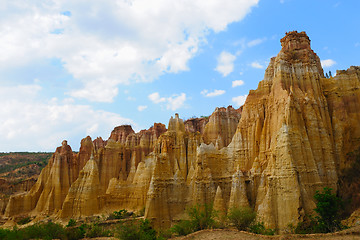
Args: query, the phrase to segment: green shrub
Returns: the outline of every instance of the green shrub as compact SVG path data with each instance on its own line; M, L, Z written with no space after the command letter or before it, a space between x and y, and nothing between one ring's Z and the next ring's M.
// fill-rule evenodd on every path
M269 235L273 235L275 234L275 230L271 229L267 229L264 224L263 222L256 222L258 223L251 224L249 227L249 231L256 234Z
M296 234L309 234L318 232L317 227L318 223L317 223L316 219L315 219L311 216L307 216L303 219L305 220L300 222L295 226L297 227L294 227L293 232Z
M19 231L23 232L23 234L25 238L23 239L42 239L46 240L57 239L66 239L66 233L64 228L59 224L58 224L51 222L46 222L48 223L35 224L31 226L29 226Z
M215 222L216 213L213 209L212 205L208 205L208 204L201 205L197 204L187 209L187 214L189 215L190 219L191 220L182 220L173 226L171 230L176 234L180 236L186 235L199 230L212 228L216 226L216 220Z
M90 225L87 229L85 236L90 238L101 237L108 237L110 236L110 232L109 230L105 230L104 228L100 226L96 223Z
M295 234L325 233L332 232L346 228L346 226L343 226L340 221L341 220L340 213L343 208L343 203L341 199L334 194L331 193L332 189L325 187L322 192L316 191L314 198L316 202L316 207L314 210L318 215L314 217L310 215L305 217L303 221L298 223L294 230Z
M71 218L66 226L67 227L72 227L76 225L77 224L76 220L72 219Z
M6 238L9 234L10 231L11 233L11 230L5 229L0 228L0 239L3 240L1 239L6 239Z
M76 240L83 239L85 236L85 232L81 231L81 229L77 228L67 228L66 231L66 235L68 240Z
M190 207L187 211L188 215L189 215L191 220L190 220L193 226L194 231L211 228L215 225L215 221L214 219L216 215L215 211L213 211L213 206L208 204L203 204L205 205L197 205Z
M23 231L17 230L19 229L15 226L12 230L6 230L2 233L6 234L4 238L0 238L1 239L11 240L15 240L30 239L25 237Z
M124 240L136 240L140 239L140 234L136 225L131 222L132 223L128 223L121 225L117 232L119 233L117 234L119 238L119 239Z
M229 220L239 231L242 230L244 231L248 229L248 228L254 221L256 217L256 213L249 207L241 207L239 208L235 208L231 209L228 215L228 218Z
M111 213L107 219L109 220L116 219L121 219L129 217L134 214L132 212L128 212L126 209L122 209L118 211L114 211L112 214Z
M331 193L332 189L325 187L322 192L316 191L314 198L316 201L316 208L313 210L319 215L316 217L318 224L318 228L320 232L333 232L342 229L340 221L340 215L339 213L342 207L342 203L341 199L334 194Z
M151 226L149 220L145 219L145 220L127 222L122 224L118 230L118 237L123 240L155 240L157 239L156 232Z
M157 240L164 240L172 238L173 234L173 231L170 229L166 229L164 230L160 230L158 233L158 235Z
M152 228L149 220L147 219L143 220L140 220L140 227L141 237L140 239L148 240L153 239L155 240L156 239L157 231Z
M179 236L184 236L189 234L193 232L194 232L194 228L192 222L189 220L181 220L171 228L172 232L173 232Z
M86 229L89 227L85 224L80 225L82 226L76 227L68 227L66 230L66 235L68 240L76 240L83 239L85 237L86 231Z

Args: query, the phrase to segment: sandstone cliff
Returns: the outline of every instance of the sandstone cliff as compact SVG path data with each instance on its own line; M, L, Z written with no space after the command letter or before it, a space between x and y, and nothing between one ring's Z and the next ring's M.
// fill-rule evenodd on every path
M42 171L36 183L28 193L24 193L11 196L11 197L5 211L5 216L10 216L35 210L36 213L52 214L60 210L71 184L77 179L79 170L81 170L84 165L79 161L78 161L71 148L66 141L63 141L62 146L57 148L51 159L50 159L48 164Z
M145 207L145 217L152 219L157 226L168 226L175 220L185 217L184 210L193 204L212 203L216 209L227 212L231 207L250 206L256 210L258 218L269 227L283 230L290 224L296 225L307 214L311 214L314 207L313 196L316 190L328 186L347 196L357 187L342 187L349 183L342 180L345 172L355 164L347 155L360 147L360 67L354 67L338 72L334 78L325 78L319 58L310 47L310 40L304 32L288 32L281 41L282 49L276 57L272 58L264 76L257 89L250 92L244 105L239 109L218 107L210 117L194 118L184 122L177 114L169 120L168 129L162 124L155 124L149 129L135 133L130 126L120 126L115 128L106 142L100 138L93 141L88 137L82 140L79 154L73 154L70 147L65 143L58 149L34 186L27 194L12 196L6 208L5 215L11 217L21 212L44 213L63 218L79 217L122 209L137 210Z

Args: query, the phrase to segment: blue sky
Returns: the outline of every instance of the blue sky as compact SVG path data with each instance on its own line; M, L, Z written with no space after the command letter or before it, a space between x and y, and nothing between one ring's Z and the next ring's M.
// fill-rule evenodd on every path
M185 119L195 116L210 115L216 107L232 105L236 108L243 104L250 89L256 89L263 76L270 58L280 51L280 40L288 30L306 31L310 38L313 50L319 55L325 71L335 73L337 69L346 69L352 65L359 65L360 47L360 1L356 0L193 0L174 1L170 0L106 0L102 1L88 0L67 1L63 0L16 0L8 1L0 1L0 98L2 105L0 131L0 151L53 151L65 138L76 152L81 140L85 136L108 138L112 129L120 124L131 124L136 131L149 128L154 122L168 123L168 119L176 113Z

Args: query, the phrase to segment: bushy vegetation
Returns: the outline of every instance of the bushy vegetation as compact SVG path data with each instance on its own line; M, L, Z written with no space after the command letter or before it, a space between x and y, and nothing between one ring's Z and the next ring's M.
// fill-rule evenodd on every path
M298 234L321 233L325 233L334 232L346 228L346 226L343 226L340 221L341 220L340 213L343 208L343 203L341 199L334 194L331 193L332 189L325 187L322 192L316 191L314 198L316 202L316 207L314 210L317 214L315 217L311 215L306 217L304 221L300 222L294 229L293 232Z
M122 209L118 211L115 211L111 214L109 215L108 220L117 219L122 219L132 216L133 214L132 212L128 212L126 209Z
M173 226L172 230L178 235L186 235L190 233L204 229L207 229L215 227L216 223L215 218L217 213L213 210L213 206L208 204L203 204L205 205L195 205L186 210L188 215L189 215L190 219L191 220L182 220Z
M240 207L238 208L234 208L229 211L228 218L231 224L232 223L240 232L240 230L245 231L249 231L256 234L269 235L273 235L275 234L275 230L266 228L263 222L257 222L255 221L256 217L256 214L254 210L249 207Z
M76 220L72 219L71 218L66 226L67 227L71 227L76 226L77 222Z
M317 220L319 231L324 232L333 232L341 229L340 216L339 214L342 207L342 203L341 199L334 194L331 193L332 189L330 188L324 188L322 192L316 191L314 198L316 201L316 207L314 210L318 215L316 218Z
M254 222L256 217L256 213L249 207L241 207L237 208L234 208L229 211L228 218L231 223L240 231L241 230L245 231L248 230L249 226Z
M69 226L64 228L62 225L56 223L50 222L45 223L39 223L20 229L15 226L12 230L6 229L0 229L0 240L19 240L38 239L42 239L47 240L47 239L76 240L81 239L85 237L90 237L88 238L97 237L107 237L111 235L111 232L98 225L97 223L88 225L87 224L83 224L78 227Z
M48 222L48 223L39 224L35 224L22 229L14 228L11 230L4 229L0 229L0 239L9 240L15 239L17 240L40 239L48 240L55 239L67 239L65 229L60 225L52 222Z
M97 223L93 223L95 224L88 225L86 231L85 236L89 238L102 237L107 237L111 236L111 234L110 230L103 229L105 228L101 226Z
M192 225L193 225L195 231L212 228L215 226L215 222L214 218L216 217L216 213L213 209L213 206L210 204L206 204L202 205L196 205L190 208L189 208L187 212L190 217Z
M124 223L119 227L117 235L121 240L154 240L158 239L157 234L157 232L151 227L150 222L149 220L145 219L146 220L135 221L135 220Z
M189 220L180 220L178 223L173 226L171 230L176 234L179 236L184 236L194 232L194 228L192 222Z
M3 173L12 171L19 168L28 166L29 165L34 164L38 165L41 169L46 166L47 163L52 154L50 153L26 153L21 152L17 153L0 153L0 158L9 163L7 164L1 164L0 169L0 173Z
M87 225L85 224L83 224L78 227L67 227L66 231L67 239L70 240L76 240L84 238L86 233L87 227Z
M273 229L266 228L263 222L255 222L257 223L252 223L249 227L249 231L256 234L269 235L273 235L275 234L275 230Z

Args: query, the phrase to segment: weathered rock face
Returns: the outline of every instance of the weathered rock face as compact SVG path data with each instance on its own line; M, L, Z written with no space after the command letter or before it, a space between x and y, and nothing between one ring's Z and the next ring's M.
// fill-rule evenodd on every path
M41 173L36 183L29 192L17 195L11 197L5 211L5 216L11 216L25 212L29 212L34 210L34 214L39 213L52 214L57 212L62 208L62 204L67 194L71 184L77 179L79 171L84 166L78 163L76 156L73 153L70 146L68 145L66 141L63 141L62 146L57 148L51 159L50 159L48 164Z
M209 117L202 117L198 118L193 118L189 119L184 122L185 126L185 130L188 132L194 132L192 133L198 132L202 134L204 133L205 127L206 125L209 121Z
M290 223L294 224L314 208L313 197L315 191L325 186L336 189L337 177L335 157L333 153L334 143L332 127L326 99L324 95L320 80L323 75L319 58L310 48L310 42L305 33L290 32L281 41L283 47L278 56L272 59L266 71L264 80L260 82L257 90L250 92L243 109L239 125L229 149L235 157L235 163L239 168L248 173L253 186L251 192L255 193L250 201L254 206L259 216L269 227L283 229ZM252 175L255 163L260 165L260 173Z
M240 111L235 109L231 106L226 107L228 108L216 108L213 114L209 118L209 122L206 124L203 135L204 141L207 144L213 143L218 149L222 148L226 146L230 143L235 132L241 116Z
M65 199L61 210L59 214L61 218L72 217L88 216L99 212L101 206L100 195L101 197L98 166L93 157L92 154L90 160L86 164L84 168L80 171L79 176L75 182L71 186Z
M256 210L258 218L269 227L283 230L290 224L296 225L307 214L311 214L314 207L313 196L315 191L327 186L336 190L339 183L350 187L344 187L338 191L345 195L360 188L348 184L344 176L355 162L345 156L360 147L360 67L352 67L345 71L338 71L334 78L324 78L319 58L311 49L310 40L304 32L289 32L281 41L282 49L276 57L272 58L258 89L250 92L244 106L238 109L229 108L217 108L209 118L196 118L183 122L177 114L169 120L168 131L163 124L155 124L152 128L135 133L130 126L116 127L107 141L98 138L92 142L90 137L83 139L79 154L74 155L66 143L58 149L33 188L26 194L11 197L5 215L13 216L21 212L52 213L62 218L78 217L122 209L138 210L145 207L145 217L152 219L156 226L168 226L175 220L185 218L184 209L193 204L212 203L217 210L225 212L234 207L251 206Z

